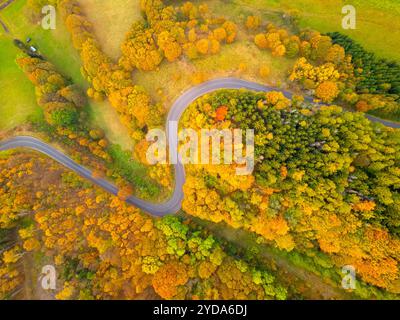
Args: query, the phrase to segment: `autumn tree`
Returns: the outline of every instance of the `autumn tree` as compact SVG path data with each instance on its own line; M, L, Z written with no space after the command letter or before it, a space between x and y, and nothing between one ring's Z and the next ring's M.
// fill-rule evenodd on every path
M331 81L326 81L322 83L316 88L315 96L323 100L325 102L331 102L338 96L339 92L339 91L338 87L336 83Z
M257 29L260 25L261 24L261 20L260 17L256 16L248 16L246 20L246 21L245 25L248 30L253 30Z

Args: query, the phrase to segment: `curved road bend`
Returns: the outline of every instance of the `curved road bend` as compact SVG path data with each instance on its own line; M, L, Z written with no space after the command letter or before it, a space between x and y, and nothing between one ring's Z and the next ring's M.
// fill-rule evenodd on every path
M221 89L245 89L264 92L275 91L281 91L288 99L293 98L290 92L256 83L234 78L222 78L203 83L188 90L175 101L167 117L167 136L171 134L176 135L176 132L168 132L169 128L168 124L170 120L178 122L186 108L194 101L205 94ZM27 136L19 136L0 143L0 151L9 150L22 147L32 149L48 156L101 188L114 195L118 195L118 188L113 184L102 178L94 178L91 171L75 162L67 156L53 147L35 138ZM175 188L172 196L167 202L160 204L156 204L131 196L125 201L129 204L133 205L154 216L160 217L177 212L181 209L183 198L183 186L185 182L185 171L183 166L179 161L175 168ZM391 122L370 116L366 116L373 122L378 122L390 127L396 128L400 128L400 123ZM177 137L173 136L170 139L177 142ZM307 98L307 102L313 99Z

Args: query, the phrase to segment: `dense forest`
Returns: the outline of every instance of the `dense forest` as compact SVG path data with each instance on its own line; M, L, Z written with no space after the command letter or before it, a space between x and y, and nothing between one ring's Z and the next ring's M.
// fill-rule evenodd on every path
M189 220L183 221L178 217L170 216L157 220L124 203L123 199L111 196L87 183L48 160L31 154L11 154L7 157L0 159L1 207L0 217L2 236L0 296L12 294L22 287L23 267L20 260L34 250L52 259L62 272L63 290L57 293L57 299L133 299L143 297L171 299L285 299L288 291L278 283L271 271L250 263L225 249L226 245ZM3 230L13 231L19 225L17 239L11 244ZM42 172L46 172L46 179L40 179Z
M241 228L255 233L281 249L289 251L295 250L312 255L322 251L327 260L320 268L330 268L347 264L355 265L364 282L398 293L399 233L399 194L400 172L399 168L400 142L399 132L370 122L361 114L345 112L338 106L315 107L287 99L280 92L261 93L228 91L223 91L203 97L190 106L183 118L183 126L197 129L208 127L224 128L228 127L255 128L255 170L253 176L235 176L234 166L221 165L189 166L187 182L184 187L185 195L183 209L191 215L216 222L224 221L235 228ZM222 119L217 115L220 107L227 108L226 116Z

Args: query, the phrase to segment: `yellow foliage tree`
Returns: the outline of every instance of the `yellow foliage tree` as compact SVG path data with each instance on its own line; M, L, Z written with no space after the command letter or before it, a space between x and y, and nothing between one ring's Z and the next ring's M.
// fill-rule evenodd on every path
M326 81L322 83L316 88L316 90L315 95L323 101L329 103L333 101L338 95L339 93L339 89L336 83L332 81Z
M246 20L246 24L245 24L247 29L252 30L256 29L260 26L261 22L261 21L260 17L256 16L248 16Z

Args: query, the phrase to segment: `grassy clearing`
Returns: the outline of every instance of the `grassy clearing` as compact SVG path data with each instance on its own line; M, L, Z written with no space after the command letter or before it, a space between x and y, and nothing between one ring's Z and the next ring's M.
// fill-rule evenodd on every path
M144 87L152 96L157 101L162 101L167 109L171 106L172 102L185 90L189 88L193 85L193 75L197 73L204 73L206 77L215 78L230 76L235 76L264 83L268 83L279 87L285 80L288 71L292 63L290 59L272 57L268 51L261 51L250 40L243 39L231 44L223 46L220 54L207 56L191 61L184 59L174 63L163 62L157 71L149 72L141 72L135 71L133 75L134 82ZM271 73L268 78L264 79L259 76L259 67L263 64L269 65ZM239 72L239 64L244 63L247 67L247 71L243 72Z
M132 140L129 136L128 129L120 123L118 114L117 114L116 110L111 107L107 101L101 102L95 102L93 101L88 111L91 123L95 124L104 129L106 135L111 142L120 145L123 149L128 150L132 150L133 146Z
M93 24L96 35L100 40L103 49L109 56L117 61L121 54L120 46L126 34L133 22L141 20L142 16L140 12L140 7L139 0L115 0L111 1L97 0L79 0L79 2L83 8L85 13Z
M15 62L15 58L19 51L8 38L0 35L0 116L0 130L8 130L24 122L29 117L33 115L38 116L41 114L41 110L36 103L34 89L30 82L17 66Z

